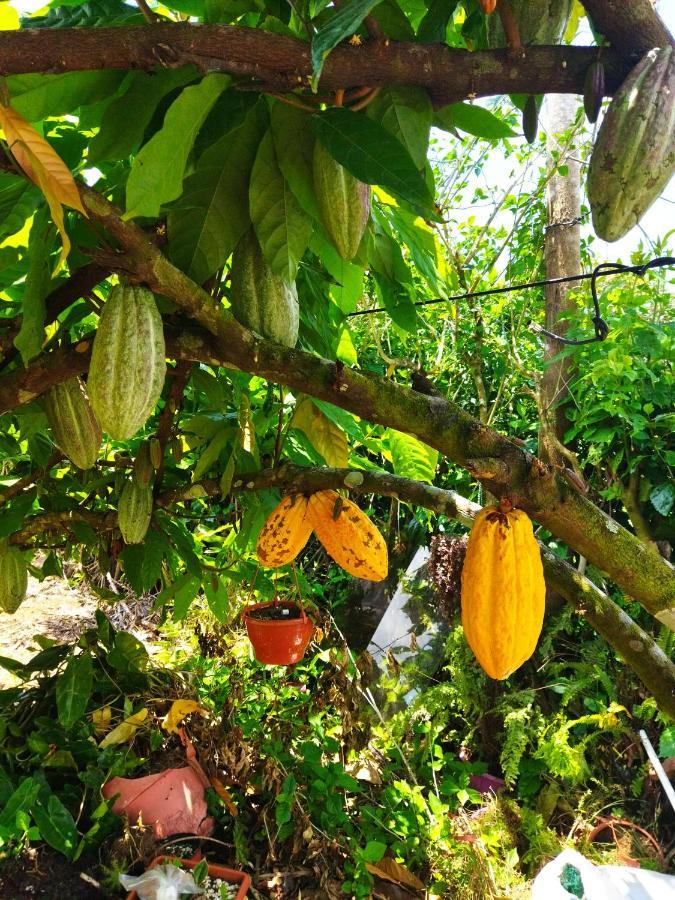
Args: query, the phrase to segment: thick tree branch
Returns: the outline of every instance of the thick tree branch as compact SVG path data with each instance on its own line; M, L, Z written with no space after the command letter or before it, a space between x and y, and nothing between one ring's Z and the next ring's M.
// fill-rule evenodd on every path
M223 71L267 90L287 91L309 87L311 68L309 44L286 36L236 26L181 24L156 24L152 25L91 28L38 29L0 32L0 75L106 69L153 69L158 65L174 66L192 64L202 71ZM567 47L531 47L515 60L508 50L470 52L439 45L390 42L378 46L375 52L370 42L360 46L342 44L327 57L319 86L325 91L367 85L408 84L426 88L436 103L448 103L469 97L511 93L582 93L586 69L597 57L597 48ZM612 50L604 51L608 93L612 93L626 76L630 65Z
M621 55L635 62L646 52L654 47L662 47L670 44L675 46L675 41L654 7L653 0L581 0L593 21L594 26Z
M566 543L605 572L630 596L672 628L675 623L675 569L571 486L566 480L506 437L481 424L461 408L442 398L421 394L385 378L362 373L339 364L263 340L239 324L230 313L168 261L138 225L123 221L118 210L94 190L84 187L80 191L85 208L126 250L122 265L152 289L174 300L182 310L201 324L212 335L209 339L190 334L180 335L170 353L180 352L180 358L197 359L215 365L232 366L335 404L375 423L413 434L460 465L481 474L486 488L496 496L504 495ZM30 367L23 376L29 380L31 388L21 400L21 373L13 373L12 392L24 403L39 393L35 367L44 367L51 385L59 380L49 356ZM5 380L0 381L0 410L7 397Z
M546 581L548 586L563 596L620 655L653 695L661 710L675 718L675 665L649 636L613 601L571 566L540 544ZM279 488L285 493L303 493L348 487L350 491L358 493L375 493L396 498L457 520L469 527L481 507L454 492L387 473L348 469L308 468L288 464L276 469L269 469L233 480L232 493L250 492L268 488ZM86 522L100 532L116 528L116 513L90 513L86 511L74 511L67 513L49 513L32 517L23 529L12 536L12 542L21 545L30 544L35 535L52 530L67 530L72 522ZM220 497L221 489L218 480L204 479L198 484L163 492L157 499L157 506L169 508L177 503L195 499L197 489L206 497Z

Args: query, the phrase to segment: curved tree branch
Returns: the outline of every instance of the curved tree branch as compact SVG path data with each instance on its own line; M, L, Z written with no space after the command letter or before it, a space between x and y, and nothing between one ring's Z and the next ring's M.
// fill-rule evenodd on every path
M110 69L153 69L159 65L174 66L192 64L202 71L220 71L237 76L258 89L284 91L309 88L311 72L310 44L286 36L238 26L190 24L185 23L91 28L28 29L0 32L0 75ZM320 89L329 90L362 86L415 85L427 89L437 105L470 97L520 92L533 93L582 93L586 69L597 57L597 47L527 47L516 60L507 50L470 52L445 46L388 41L378 45L375 53L370 42L358 47L343 43L328 56L320 79ZM613 93L628 72L630 65L612 50L603 51L608 93Z
M616 604L595 585L540 543L545 577L548 586L561 594L620 655L654 696L660 709L675 718L675 665L651 638ZM276 469L269 469L233 480L232 494L279 487L285 493L305 493L328 489L348 488L357 493L375 493L396 498L457 520L469 527L481 507L455 492L387 473L349 469L309 468L288 464ZM12 544L28 545L36 535L51 530L68 530L72 522L85 522L98 531L113 530L117 524L116 513L89 513L83 509L70 512L41 514L31 518L23 528L11 537ZM218 480L205 479L198 483L162 493L157 499L157 505L166 508L199 497L221 497L221 489Z

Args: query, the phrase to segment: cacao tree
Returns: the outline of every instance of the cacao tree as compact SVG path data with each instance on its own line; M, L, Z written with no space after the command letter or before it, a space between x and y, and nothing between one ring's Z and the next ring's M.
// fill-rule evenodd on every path
M588 91L588 70L603 62L602 94L622 100L608 112L599 152L604 160L618 152L621 164L593 176L592 213L621 223L601 231L610 238L641 216L672 173L675 125L673 39L649 1L584 0L597 43L571 47L579 7L570 3L437 3L247 4L174 0L166 4L70 3L20 19L0 35L1 105L0 237L2 458L7 481L0 509L0 538L8 539L9 607L25 587L22 566L39 547L83 555L120 568L136 591L155 589L181 613L201 589L219 616L227 583L252 580L256 566L252 552L265 519L283 492L345 488L396 497L465 522L476 516L475 504L432 483L455 466L468 491L477 487L526 511L558 549L587 558L614 586L671 629L675 624L675 572L622 508L614 518L562 465L538 459L526 439L499 418L511 371L521 369L515 320L504 326L501 351L489 356L484 312L473 302L467 320L433 318L416 300L443 301L493 283L502 252L487 225L470 247L449 200L467 141L487 155L525 129L532 139L540 95ZM544 547L544 571L550 585L577 607L638 673L665 711L675 713L675 668L648 631L638 627L606 593ZM473 416L448 383L439 389L424 372L454 354L466 361L475 391ZM619 138L632 125L622 99L626 79L642 85L638 115L648 153L622 160ZM429 159L431 127L457 149L455 168L445 177ZM513 230L521 247L537 206L525 202ZM366 312L379 317L374 328L356 315ZM474 100L499 97L491 108ZM518 281L520 260L507 274Z

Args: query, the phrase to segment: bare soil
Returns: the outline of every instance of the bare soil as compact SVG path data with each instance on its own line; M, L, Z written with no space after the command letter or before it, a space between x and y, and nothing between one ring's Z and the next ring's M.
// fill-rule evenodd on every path
M82 630L93 625L97 599L80 586L71 586L65 578L49 577L42 582L30 577L26 599L15 614L0 613L0 654L26 663L39 648L34 642L35 635L43 635L62 643L75 640ZM11 676L0 668L0 686L7 686L11 681Z
M5 863L0 871L0 900L84 900L100 900L111 897L110 893L101 888L95 878L88 874L86 865L81 862L77 864L70 863L59 853L46 846L26 849L20 856Z

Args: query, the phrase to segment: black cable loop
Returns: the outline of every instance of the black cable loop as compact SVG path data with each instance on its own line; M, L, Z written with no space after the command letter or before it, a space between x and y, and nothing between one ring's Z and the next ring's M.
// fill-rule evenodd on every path
M458 301L471 298L476 298L521 291L537 287L590 280L594 311L592 318L595 334L593 338L574 340L556 334L535 323L530 323L531 329L565 345L577 346L604 341L609 333L609 327L602 317L597 292L597 278L623 273L627 274L632 273L643 277L649 269L675 266L675 257L663 256L652 259L645 264L628 266L617 262L600 263L592 272L541 280L498 288L494 288L451 296L446 298L434 298L413 303L414 306L425 306ZM380 307L372 309L358 310L347 314L347 318L387 312L386 307Z

